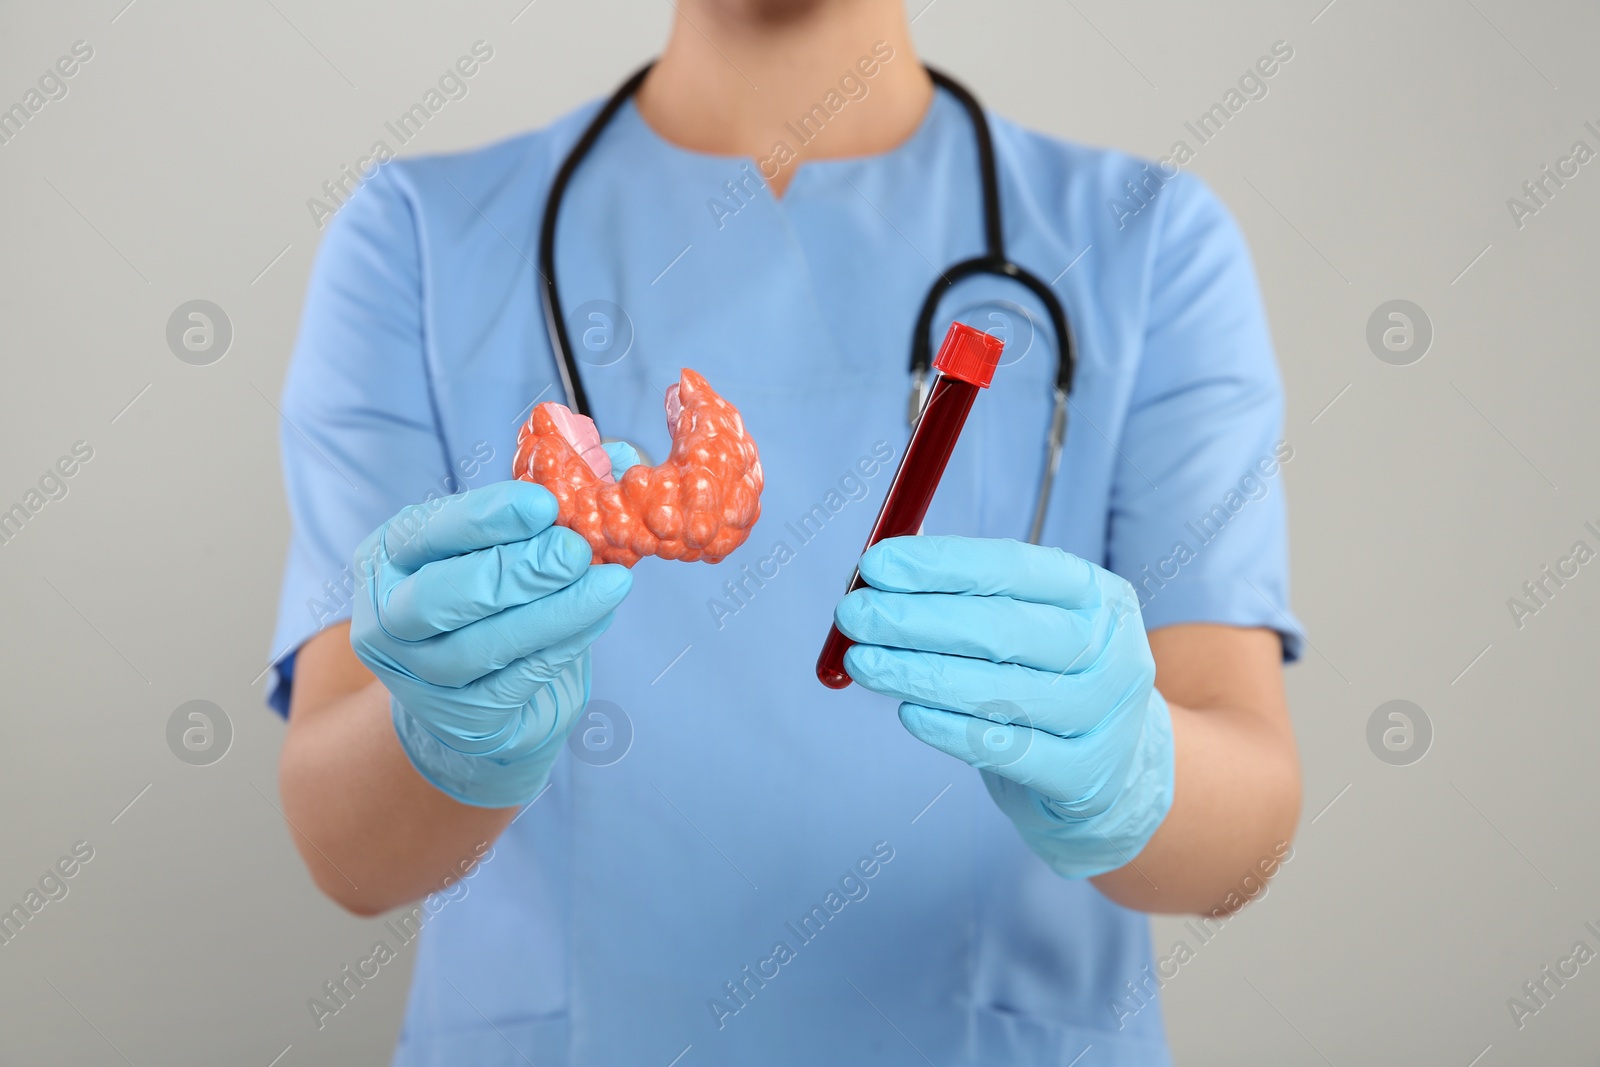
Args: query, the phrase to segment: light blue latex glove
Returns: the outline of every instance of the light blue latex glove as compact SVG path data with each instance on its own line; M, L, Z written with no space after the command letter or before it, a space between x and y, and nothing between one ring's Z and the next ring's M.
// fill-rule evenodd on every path
M905 727L919 739L980 769L991 795L1035 852L1063 877L1087 877L1126 865L1143 849L1172 806L1174 780L1173 744L1167 703L1153 687L1155 669L1133 588L1120 577L1063 551L1006 540L923 535L888 539L867 550L859 565L868 586L843 598L834 615L841 632L857 642L845 655L845 670L862 687L903 700L898 713Z
M459 802L482 807L510 807L537 797L590 694L589 645L609 627L613 612L631 588L631 572L615 564L591 566L591 550L580 534L552 525L558 512L555 497L539 485L511 480L406 508L364 540L354 559L364 586L354 603L350 639L356 655L390 691L393 724L410 762L427 781ZM608 444L615 471L638 461L631 447Z

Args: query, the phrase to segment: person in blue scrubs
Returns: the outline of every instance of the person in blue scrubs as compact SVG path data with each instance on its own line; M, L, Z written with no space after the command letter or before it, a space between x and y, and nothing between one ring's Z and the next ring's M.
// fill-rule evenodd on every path
M1032 295L1005 280L974 279L953 288L938 317L1002 331L1008 354L969 420L920 537L888 540L860 560L869 588L841 595L906 442L907 341L920 300L941 269L984 247L975 148L968 118L918 65L900 0L682 0L666 53L594 147L568 191L555 244L564 300L600 431L664 457L663 390L692 366L740 409L766 469L762 516L746 544L720 564L595 565L541 487L509 480L517 431L535 400L564 398L536 290L535 235L554 172L597 106L476 151L390 162L370 174L327 225L283 398L282 450L293 521L269 701L288 717L280 790L296 842L318 887L359 916L408 908L381 934L388 953L416 952L414 986L393 1062L402 1065L1166 1065L1158 986L1171 977L1175 946L1150 944L1147 911L1225 916L1255 896L1287 855L1300 804L1299 769L1280 675L1301 641L1288 605L1281 388L1250 258L1234 221L1201 181L1118 153L1066 143L992 116L1010 254L1051 283L1072 318L1079 355L1068 438L1039 546L1025 543L1043 464L1057 342ZM858 642L845 664L858 685L830 692L812 670L832 620ZM341 1006L333 989L307 1006L318 1019ZM615 469L638 460L629 445L609 446Z

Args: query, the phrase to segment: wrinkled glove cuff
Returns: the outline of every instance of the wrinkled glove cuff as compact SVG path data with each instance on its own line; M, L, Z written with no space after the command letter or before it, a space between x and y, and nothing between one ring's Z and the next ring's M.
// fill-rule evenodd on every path
M504 745L486 753L465 753L446 745L395 699L391 698L391 717L399 742L413 768L432 786L458 802L476 807L502 808L526 805L543 791L566 736L557 736L554 725L540 736L525 728L528 723L558 723L558 706L584 707L589 693L589 673L586 661L582 671L564 671L537 694L520 727Z
M1067 814L1063 807L1035 792L1036 802L1025 815L1011 814L1025 842L1057 873L1066 878L1088 878L1128 865L1144 848L1169 813L1173 801L1175 772L1173 740L1169 708L1160 693L1152 689L1141 735L1126 778L1116 801L1104 812L1088 818Z

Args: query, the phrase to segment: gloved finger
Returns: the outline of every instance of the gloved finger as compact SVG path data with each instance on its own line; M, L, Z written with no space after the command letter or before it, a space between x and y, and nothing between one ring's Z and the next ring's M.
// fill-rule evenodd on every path
M610 458L613 480L620 481L626 470L642 462L640 455L632 445L625 441L612 441L603 443L603 447Z
M583 630L472 682L466 689L473 700L505 707L519 707L531 700L535 692L547 684L590 648L593 643L610 628L615 616L613 611Z
M860 574L872 587L893 592L936 592L1004 596L1068 608L1099 606L1102 599L1100 583L1107 573L1084 560L1056 548L1021 543L1014 540L932 535L887 538L868 549L859 562Z
M1095 614L1073 612L1059 607L1000 596L981 596L940 593L899 593L864 587L845 596L835 608L835 621L842 633L857 642L1019 664L1045 671L1058 672L1085 667L1105 643L1107 628Z
M458 688L578 634L614 610L631 589L631 572L618 564L592 566L574 582L531 603L510 609L411 645L397 642L387 652L414 676L431 685Z
M593 554L587 540L570 529L553 526L532 538L430 562L396 582L380 596L378 616L385 631L401 641L418 641L459 628L505 610L532 602L570 584L587 571Z
M552 493L537 484L515 480L498 483L404 509L386 525L383 546L391 563L405 571L412 571L429 562L533 537L554 524L559 508Z
M903 725L921 741L973 766L1035 790L1059 804L1069 817L1086 818L1104 812L1116 798L1118 784L1125 780L1136 746L1098 736L1068 739L1023 726L1000 724L985 719L905 702L898 711Z
M1057 675L1012 664L870 645L856 644L845 652L845 669L852 679L864 688L906 702L998 722L1019 724L1064 737L1080 736L1098 728L1121 707L1117 700L1077 700L1055 683Z

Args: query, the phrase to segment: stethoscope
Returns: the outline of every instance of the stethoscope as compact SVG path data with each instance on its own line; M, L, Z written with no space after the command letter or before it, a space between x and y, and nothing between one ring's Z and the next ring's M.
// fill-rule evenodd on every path
M981 176L986 252L948 267L931 286L917 318L912 339L910 369L912 381L907 420L914 425L926 400L932 359L931 326L940 301L955 284L972 276L986 274L1015 280L1034 293L1043 304L1057 340L1058 354L1051 419L1047 437L1045 469L1037 497L1029 541L1039 543L1063 449L1067 425L1068 403L1075 366L1073 341L1066 312L1047 282L1010 260L1005 252L997 170L989 124L977 99L964 87L944 73L926 67L934 83L951 94L965 110L973 127ZM571 346L558 291L555 263L555 231L560 205L574 173L621 107L634 95L654 64L644 66L619 86L581 135L560 166L547 197L539 238L539 265L543 283L543 307L569 409L592 418L588 397Z

